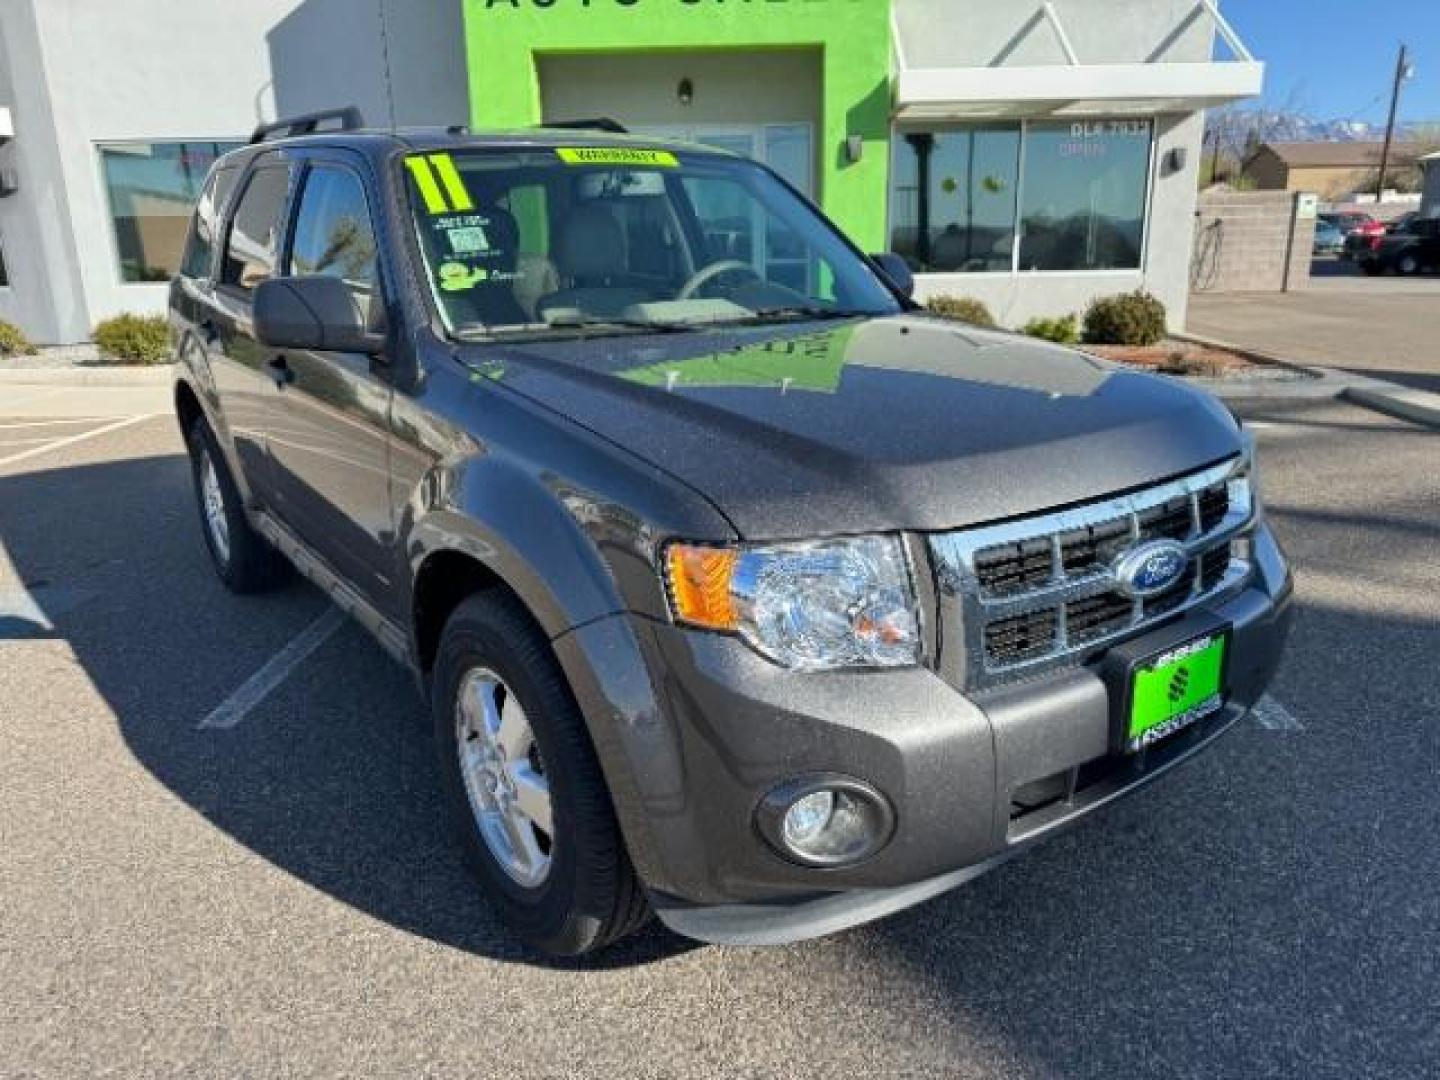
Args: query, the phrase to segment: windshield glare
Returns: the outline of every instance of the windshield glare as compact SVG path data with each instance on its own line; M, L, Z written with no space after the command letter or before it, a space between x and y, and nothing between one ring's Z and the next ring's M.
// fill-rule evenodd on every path
M412 154L404 161L424 270L443 322L453 334L593 325L698 326L771 318L894 313L900 305L869 268L815 211L766 171L746 161L707 154L608 147Z

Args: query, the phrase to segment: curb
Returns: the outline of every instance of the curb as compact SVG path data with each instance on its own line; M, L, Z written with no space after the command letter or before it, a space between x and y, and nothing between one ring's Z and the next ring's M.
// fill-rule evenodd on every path
M1341 400L1426 426L1440 428L1440 395L1411 389L1371 377L1327 368L1311 367L1229 342L1188 333L1174 333L1174 337L1202 345L1229 350L1257 363L1281 367L1306 377L1291 381L1231 379L1186 379L1220 398L1268 402Z
M1341 396L1352 403L1420 425L1440 430L1440 394L1381 383L1377 386L1353 386L1345 389Z
M175 364L138 367L118 366L114 367L94 366L42 367L18 368L0 367L0 385L33 385L91 387L123 387L168 386L174 379Z
M1183 331L1169 334L1173 338L1212 348L1220 349L1234 353L1258 364L1283 368L1307 379L1323 379L1329 374L1326 370L1303 365L1291 360L1235 343Z
M1223 378L1185 378L1184 381L1223 399L1273 403L1286 401L1307 402L1338 399L1357 378L1346 373L1338 373L1325 369L1309 367L1290 360L1231 342L1182 331L1170 333L1171 337L1198 345L1232 352L1258 365L1282 369L1295 375L1294 379Z

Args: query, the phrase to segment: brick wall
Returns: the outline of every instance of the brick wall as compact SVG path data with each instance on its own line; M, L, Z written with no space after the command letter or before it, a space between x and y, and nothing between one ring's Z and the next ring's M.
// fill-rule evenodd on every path
M1219 188L1200 193L1197 207L1196 228L1191 267L1191 289L1197 292L1272 292L1304 288L1308 280L1314 233L1314 219L1295 217L1296 194L1284 191L1262 191L1240 192Z

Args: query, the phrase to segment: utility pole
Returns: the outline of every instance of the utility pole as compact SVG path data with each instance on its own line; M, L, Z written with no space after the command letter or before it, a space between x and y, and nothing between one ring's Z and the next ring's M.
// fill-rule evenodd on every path
M1383 193L1392 141L1399 95L1403 81L1410 76L1411 70L1408 63L1406 46L1402 43L1399 48L1393 83L1389 112L1376 185L1376 204L1380 202Z

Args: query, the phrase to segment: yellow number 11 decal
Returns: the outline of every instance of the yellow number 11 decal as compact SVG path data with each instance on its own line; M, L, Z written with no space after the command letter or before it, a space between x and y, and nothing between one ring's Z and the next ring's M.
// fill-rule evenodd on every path
M473 203L449 153L409 156L405 163L415 181L428 213L433 215L474 210Z

